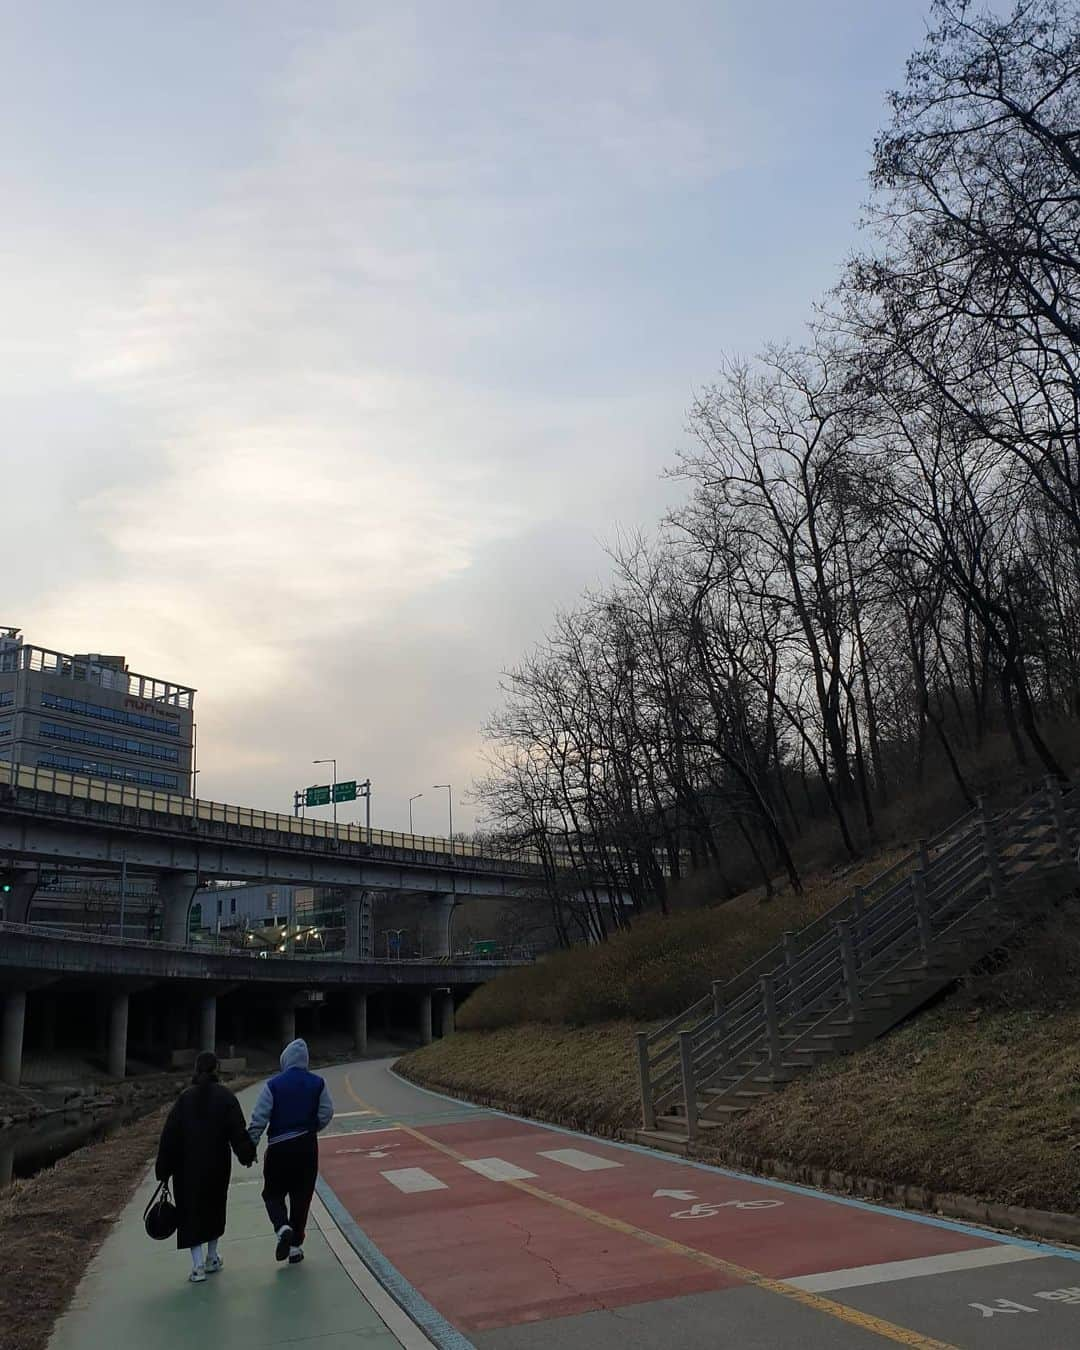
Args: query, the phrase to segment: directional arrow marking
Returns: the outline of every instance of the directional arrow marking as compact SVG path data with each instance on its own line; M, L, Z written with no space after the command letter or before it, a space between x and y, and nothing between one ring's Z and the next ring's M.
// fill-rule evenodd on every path
M696 1193L683 1190L670 1190L660 1189L653 1192L653 1198L665 1197L685 1201L692 1201L697 1199Z

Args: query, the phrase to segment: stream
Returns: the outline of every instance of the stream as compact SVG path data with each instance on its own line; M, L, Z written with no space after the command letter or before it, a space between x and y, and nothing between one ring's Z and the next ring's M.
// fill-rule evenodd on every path
M50 1166L82 1146L103 1139L155 1109L158 1102L100 1109L96 1111L76 1110L57 1113L23 1125L19 1125L0 1131L0 1191L7 1189L15 1179L27 1178Z

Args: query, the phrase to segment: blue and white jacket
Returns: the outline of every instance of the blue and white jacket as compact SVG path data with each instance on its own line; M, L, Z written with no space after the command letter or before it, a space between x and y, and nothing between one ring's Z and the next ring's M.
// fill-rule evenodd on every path
M268 1131L268 1146L323 1130L333 1117L334 1106L324 1080L309 1071L309 1051L304 1039L296 1039L287 1046L280 1057L281 1072L263 1084L250 1118L248 1132L253 1143L257 1144L264 1131Z

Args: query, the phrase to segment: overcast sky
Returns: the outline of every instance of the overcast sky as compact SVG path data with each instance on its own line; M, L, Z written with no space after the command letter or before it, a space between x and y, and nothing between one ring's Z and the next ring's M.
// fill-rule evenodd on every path
M925 30L926 4L905 0L552 0L540 5L491 0L212 3L3 1L0 46L0 437L5 521L0 619L44 647L125 652L133 669L197 686L202 796L288 810L293 788L323 778L310 759L337 754L340 777L373 777L376 823L402 827L414 791L416 829L445 830L445 781L461 800L483 761L482 724L498 702L500 673L543 633L553 611L606 574L603 546L620 527L652 526L679 490L659 476L681 444L692 391L709 381L724 351L752 351L768 338L798 338L812 301L835 280L865 197L869 146L907 55ZM455 823L473 823L463 799Z

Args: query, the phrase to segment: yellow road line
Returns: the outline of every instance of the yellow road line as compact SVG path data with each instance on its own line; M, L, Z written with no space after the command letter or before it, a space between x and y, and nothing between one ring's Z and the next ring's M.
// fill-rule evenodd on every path
M745 1284L788 1299L887 1340L919 1350L958 1350L954 1346L802 1289L595 1210L520 1180L510 1180L502 1183L592 1223L634 1238L655 1248L679 1256ZM392 1126L459 1163L468 1161L468 1157L442 1142L411 1126L399 1122ZM365 1109L378 1110L359 1098L347 1073L345 1079L347 1090L356 1103Z

